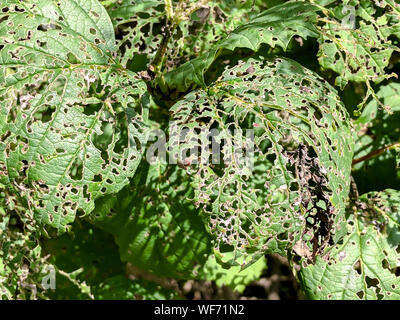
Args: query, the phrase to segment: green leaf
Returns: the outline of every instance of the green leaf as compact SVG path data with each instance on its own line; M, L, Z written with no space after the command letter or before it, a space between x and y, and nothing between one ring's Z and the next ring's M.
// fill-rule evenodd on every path
M123 66L128 66L131 70L146 69L146 65L154 56L160 44L162 38L161 31L162 21L165 19L164 0L124 0L117 1L105 7L109 14L115 30L117 34L121 35L121 39L117 39L118 54L120 61Z
M106 279L121 274L125 271L125 267L119 257L118 248L114 242L113 236L97 228L86 222L82 223L77 221L69 233L66 233L59 237L42 241L42 246L45 253L51 255L51 261L58 269L70 274L78 269L82 269L75 279L82 282L85 281L89 286L98 284ZM55 293L56 293L60 299L62 294L60 282ZM71 285L70 283L65 283L67 287Z
M179 25L179 31L173 39L169 49L168 58L168 64L174 65L175 60L180 64L207 53L211 46L241 25L249 22L258 14L264 10L267 5L264 1L244 0L218 0L216 1L204 1L204 5L193 13L188 20L182 21ZM196 1L191 2L196 3Z
M205 86L203 75L205 70L209 67L214 60L218 52L223 48L233 50L236 48L248 48L257 51L261 44L265 43L273 47L277 46L281 47L285 50L293 36L297 35L304 38L318 36L317 28L312 24L316 20L318 7L304 2L289 2L281 5L275 6L263 12L248 23L241 26L232 31L218 42L206 53L186 63L165 75L165 79L169 87L183 92L193 83L203 87Z
M142 280L130 280L121 275L107 279L93 288L94 297L99 300L169 300L177 298L177 294L173 291L165 289L153 282Z
M106 12L97 0L83 1L62 0L58 1L18 1L6 0L0 6L0 39L2 46L0 57L0 123L0 182L14 189L34 212L38 224L52 226L62 233L73 220L78 210L86 214L93 210L95 199L105 195L115 193L123 188L134 174L141 157L142 147L146 140L147 113L140 100L147 87L134 73L122 70L114 60L115 41L112 24Z
M115 299L172 299L177 294L162 288L155 283L138 279L133 281L124 276L126 266L120 259L117 247L113 240L113 236L87 223L80 224L76 223L73 227L71 232L56 239L51 239L43 241L43 250L45 255L51 255L51 261L58 270L62 270L57 274L56 289L48 294L53 299ZM81 291L83 284L86 288L87 293Z
M316 265L311 265L301 268L299 275L303 289L313 299L393 299L398 300L400 296L400 279L398 272L400 265L400 256L399 252L400 240L400 195L399 191L388 189L382 192L373 192L363 195L359 206L348 221L348 233L341 243L328 252L326 257L317 257Z
M236 0L225 0L223 1L203 1L201 7L197 1L187 1L183 3L173 3L176 17L182 9L188 11L193 6L199 6L191 15L185 13L186 19L180 22L172 32L165 59L167 62L164 67L167 71L173 69L176 65L181 64L209 50L210 46L241 24L249 21L250 16L254 16L256 12L260 12L265 4L255 4L253 0L240 1ZM117 42L119 56L123 65L134 71L146 70L148 64L153 60L165 34L166 19L165 0L123 0L110 3L105 3L116 32L119 36Z
M250 283L259 279L262 273L266 268L266 261L265 257L262 257L256 262L249 267L244 270L241 269L240 266L232 266L228 269L223 268L216 260L214 256L210 256L200 273L201 278L210 281L215 281L218 286L229 286L233 290L242 293L245 289ZM230 258L228 253L227 255L228 259ZM231 255L233 258L233 251Z
M117 196L107 197L98 201L96 209L91 215L91 221L114 235L115 240L119 247L121 259L143 269L159 275L180 278L192 278L197 275L197 270L207 259L210 252L210 241L203 224L194 207L188 200L193 195L184 171L177 166L168 166L157 162L151 165L145 163L138 169L138 173L131 185L120 192Z
M249 23L242 25L229 34L218 43L218 47L233 50L238 47L248 48L254 51L258 50L261 44L265 43L273 47L278 46L286 50L289 43L294 35L299 35L304 38L317 36L318 32L313 24L317 16L316 11L319 10L315 5L302 2L290 2L275 6L270 9L263 12L254 18Z
M326 242L319 243L319 248L314 249L322 252L324 247L331 237L336 240L341 236L340 229L349 188L351 163L353 152L353 142L348 115L333 88L317 75L291 60L278 58L273 61L250 59L226 70L218 80L207 88L191 92L171 108L176 133L170 136L169 146L170 152L182 166L186 167L195 189L194 203L203 209L203 218L210 232L216 240L215 253L219 260L224 260L224 253L236 251L229 263L236 265L240 259L244 266L256 261L262 254L275 252L285 255L305 232L317 239L320 235ZM220 160L211 158L214 146L210 144L208 134L217 129L214 140L221 152ZM254 129L254 139L246 134L248 129ZM198 151L187 155L188 150ZM252 149L252 140L254 140L254 153ZM254 159L254 171L252 165Z
M42 280L48 273L49 268L53 267L49 262L47 257L43 255L42 247L38 240L40 233L33 223L32 218L27 211L27 209L23 208L17 198L0 184L0 300L27 299L48 298L47 292L41 285Z
M223 49L246 48L257 51L263 43L273 47L278 46L286 50L291 39L296 35L303 38L316 37L320 44L318 56L320 65L326 69L330 69L338 73L335 84L343 89L349 81L364 82L368 83L367 95L358 107L363 106L370 95L374 96L374 92L371 86L372 82L380 82L395 75L386 71L393 52L399 50L392 41L392 36L398 36L400 28L400 14L397 4L392 0L373 2L366 0L344 2L340 1L321 1L310 3L299 1L290 1L273 7L234 30L211 47L209 51L189 61L164 76L170 89L185 92L194 84L205 87L204 74ZM356 22L355 26L349 26L353 18Z
M377 2L365 0L352 1L347 4L342 1L337 1L329 10L328 17L324 20L326 23L321 29L319 56L319 61L322 67L333 70L340 75L336 79L336 85L339 85L342 90L348 81L366 82L365 81L379 82L392 76L386 73L385 68L389 65L389 60L394 50L399 50L392 43L389 37L393 32L393 27L399 23L400 14L396 10L394 1L383 1ZM351 19L354 19L354 25L351 25ZM397 12L397 16L391 16ZM383 18L388 21L382 21Z

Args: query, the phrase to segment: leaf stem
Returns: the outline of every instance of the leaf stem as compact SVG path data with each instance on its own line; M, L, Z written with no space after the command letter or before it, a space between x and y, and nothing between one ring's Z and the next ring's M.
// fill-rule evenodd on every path
M167 18L166 24L163 29L163 37L161 41L160 45L153 60L148 69L148 72L151 78L154 79L160 84L161 88L165 87L165 81L161 72L162 65L164 57L166 53L169 41L177 25L175 21L174 15L175 15L173 8L172 0L165 0L165 10Z
M373 151L366 155L359 158L354 159L352 162L352 164L353 166L358 163L365 161L367 161L373 158L382 154L387 151L395 148L400 146L400 141L399 141L381 148Z
M173 9L172 0L165 0L165 9L167 16L168 21L171 21L173 18L174 14Z
M172 0L165 0L165 10L167 18L166 24L163 30L163 37L161 41L160 45L154 58L149 67L147 72L151 79L155 81L159 86L161 90L165 93L167 90L167 86L164 77L162 73L162 66L169 42L176 27L184 20L188 20L191 14L195 11L206 5L208 1L204 0L201 0L191 6L187 8L187 1L180 1L178 5L174 11Z

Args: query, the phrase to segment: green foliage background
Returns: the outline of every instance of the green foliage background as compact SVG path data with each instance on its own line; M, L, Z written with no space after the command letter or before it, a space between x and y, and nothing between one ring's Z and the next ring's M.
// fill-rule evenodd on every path
M400 71L400 5L398 1L336 0L283 1L239 0L204 1L180 0L3 0L0 4L0 299L183 299L183 295L170 284L174 281L207 280L240 293L267 268L265 255L275 253L287 258L305 296L311 299L400 299ZM147 162L145 156L152 141L151 130L166 130L171 120L181 129L219 129L223 160L232 159L233 148L246 146L245 129L255 129L254 171L239 160L217 165L182 157L182 149L201 147L197 138L188 134L178 147L169 141L168 158L176 157L177 165ZM44 281L52 269L56 278L56 289L48 289Z

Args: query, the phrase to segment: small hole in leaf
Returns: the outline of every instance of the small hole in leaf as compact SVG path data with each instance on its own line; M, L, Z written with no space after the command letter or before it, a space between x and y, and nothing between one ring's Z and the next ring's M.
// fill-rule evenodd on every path
M371 278L367 276L366 275L365 281L366 279L367 286L368 288L373 287L377 287L379 283L379 280L375 278Z
M361 265L360 260L357 260L353 266L353 268L360 276L361 274Z

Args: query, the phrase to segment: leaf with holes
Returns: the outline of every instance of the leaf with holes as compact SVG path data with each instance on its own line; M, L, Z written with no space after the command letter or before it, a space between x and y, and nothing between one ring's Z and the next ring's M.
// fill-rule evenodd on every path
M39 241L40 233L27 209L22 206L15 195L10 194L10 190L4 186L0 184L0 300L9 299L35 299L46 295L44 288L38 285L49 270L53 267L43 253L42 247Z
M203 5L191 15L189 19L182 21L179 25L168 52L168 71L172 69L178 64L180 65L199 56L207 53L212 45L240 26L249 22L265 8L266 4L259 1L257 3L253 0L247 0L243 1L239 0L219 0L217 1L203 1Z
M189 18L179 22L171 33L170 45L166 52L166 70L172 70L177 64L181 64L192 58L209 50L210 43L214 43L245 21L249 21L249 16L254 14L250 9L260 10L260 6L253 6L253 1L224 1L203 1L199 3L193 1L181 2L182 9L188 9L187 6L196 6ZM122 64L132 70L145 70L148 64L153 60L165 34L168 23L166 15L165 0L123 0L105 4L115 29L117 39L118 53Z
M400 190L400 171L396 166L396 153L395 147L400 145L400 127L398 124L400 121L400 83L390 83L380 87L377 96L381 104L386 108L382 108L376 99L371 100L365 107L361 115L355 122L355 127L358 133L355 148L355 159L362 159L372 152L377 152L377 156L372 158L367 161L361 161L353 166L353 175L357 183L358 190L362 193L372 190L382 190L389 187Z
M94 209L94 200L104 195L115 193L122 189L133 175L140 160L146 138L146 128L147 116L146 107L141 104L141 97L146 90L146 85L133 73L119 68L119 64L114 59L115 41L112 24L106 12L97 0L83 1L62 0L58 1L21 1L7 0L0 3L0 40L2 44L0 55L0 117L2 121L0 129L0 182L7 185L24 198L28 207L34 211L36 220L39 224L52 226L62 233L68 224L73 221L78 210L86 214Z
M348 116L334 89L315 74L291 60L277 59L271 61L250 59L225 70L221 77L206 89L200 89L189 94L172 108L175 129L169 140L170 156L187 169L195 189L195 203L204 210L203 216L210 232L216 240L215 252L222 263L235 264L240 257L243 265L250 264L267 252L285 253L307 233L313 240L313 255L322 251L331 240L340 238L345 203L349 189L350 166L353 153L353 141ZM221 159L213 157L215 148L221 151ZM236 253L227 260L223 253L232 251Z
M400 299L400 256L399 252L400 244L400 195L399 191L388 189L382 192L372 192L361 196L359 204L348 223L348 233L340 243L329 251L325 257L317 257L316 264L303 267L300 271L300 280L305 291L312 299Z
M336 84L343 89L348 81L366 81L379 82L394 75L386 73L385 68L389 65L389 60L394 50L399 50L389 39L391 35L396 33L396 29L400 21L400 12L397 4L393 0L383 1L358 0L346 4L342 1L337 1L330 6L328 17L323 20L327 23L320 29L321 35L320 39L319 58L320 64L325 68L331 69L340 75L336 79Z
M302 2L291 2L276 6L263 12L248 23L240 26L218 42L206 53L186 63L165 75L166 82L171 89L176 89L183 92L193 83L204 87L205 85L203 74L214 60L219 50L223 48L233 50L236 48L248 48L255 51L259 49L260 45L264 43L272 47L279 46L285 50L291 40L296 34L304 38L311 37L317 37L318 33L316 28L312 22L315 22L319 8L316 6Z
M121 64L133 70L140 68L139 65L144 65L142 68L154 57L162 38L161 29L165 22L165 18L164 1L160 0L134 0L124 0L122 1L116 1L106 6L107 11L109 14L115 30L117 38L117 53L119 56Z

